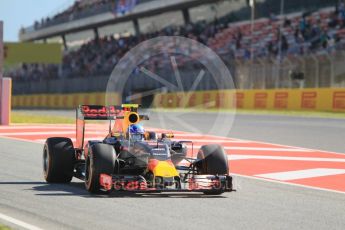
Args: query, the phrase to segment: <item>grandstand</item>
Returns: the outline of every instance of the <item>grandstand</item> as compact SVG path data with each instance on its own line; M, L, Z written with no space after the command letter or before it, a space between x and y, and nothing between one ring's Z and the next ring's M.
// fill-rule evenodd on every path
M257 0L253 30L250 19L250 7L246 0L176 0L172 1L158 0L87 0L76 1L73 5L51 17L35 22L33 26L20 30L20 39L24 41L47 42L60 41L65 49L62 65L25 64L7 74L14 79L14 94L47 93L62 93L103 91L111 71L121 57L129 50L142 41L159 36L179 35L194 39L209 46L221 56L233 74L238 88L286 88L301 87L291 77L291 72L302 71L305 77L304 87L324 87L345 86L345 70L340 63L344 61L345 17L344 3L324 1L299 1L292 0L285 3L285 16L279 15L279 1ZM169 80L169 71L163 69L164 63L159 61L154 64L157 72L161 71ZM198 90L206 90L214 88L210 80L209 84L201 84ZM187 67L182 74L187 76L192 74L194 69ZM146 85L145 78L135 78L140 84ZM86 84L84 79L88 79Z

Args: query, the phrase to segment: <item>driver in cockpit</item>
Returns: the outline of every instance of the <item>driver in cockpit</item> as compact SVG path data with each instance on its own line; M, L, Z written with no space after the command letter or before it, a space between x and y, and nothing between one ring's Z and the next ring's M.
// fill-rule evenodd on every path
M128 127L128 129L127 134L129 138L129 140L134 142L139 141L144 141L145 139L145 131L142 125L138 124L133 124Z

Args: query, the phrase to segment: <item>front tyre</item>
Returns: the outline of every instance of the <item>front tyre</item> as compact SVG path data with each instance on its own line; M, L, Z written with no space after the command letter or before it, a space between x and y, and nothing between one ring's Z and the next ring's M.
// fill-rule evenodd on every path
M222 175L227 175L229 172L229 168L227 155L223 147L219 145L215 144L211 144L209 145L205 145L201 147L198 153L197 158L199 160L196 165L199 174ZM223 190L209 190L211 191L204 192L204 194L209 195L219 195L223 193Z
M43 171L45 180L50 183L68 183L72 180L74 168L75 152L71 139L62 137L53 137L47 139L44 146L43 151Z
M97 193L101 192L100 182L99 180L101 174L106 174L110 175L113 174L115 165L116 155L113 146L106 144L98 143L91 146L90 149L89 154L86 160L85 175L85 186L87 190L91 193Z

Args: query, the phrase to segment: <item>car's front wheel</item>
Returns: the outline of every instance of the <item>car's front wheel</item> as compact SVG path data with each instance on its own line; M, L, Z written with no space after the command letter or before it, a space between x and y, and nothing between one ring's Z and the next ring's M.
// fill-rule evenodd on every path
M91 193L97 193L101 192L100 181L100 175L103 174L112 175L114 171L116 156L113 146L105 144L98 143L91 146L89 154L86 159L85 174L85 186L87 190Z
M196 165L198 170L199 174L222 175L227 175L229 172L229 168L227 155L223 147L219 145L215 144L211 144L209 145L205 145L201 147L198 153L197 158L199 160ZM221 190L215 190L204 192L205 194L210 195L218 195L223 193L223 190L219 189Z

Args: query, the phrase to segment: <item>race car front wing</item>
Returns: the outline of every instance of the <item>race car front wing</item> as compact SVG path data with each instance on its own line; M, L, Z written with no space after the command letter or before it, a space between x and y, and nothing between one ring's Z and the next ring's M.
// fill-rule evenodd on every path
M232 177L228 175L195 175L191 177L184 181L179 181L179 178L176 180L173 179L168 182L164 180L160 182L151 183L145 180L145 178L141 176L123 175L115 175L101 174L99 179L102 190L107 191L126 191L142 193L145 192L228 192L235 191L233 188Z

